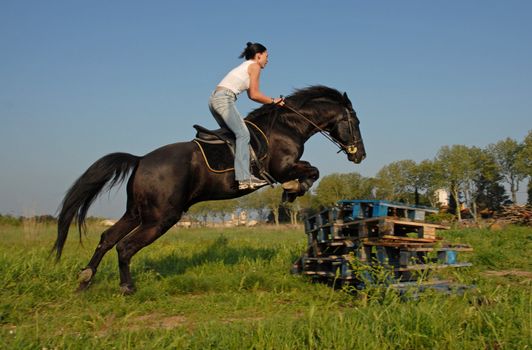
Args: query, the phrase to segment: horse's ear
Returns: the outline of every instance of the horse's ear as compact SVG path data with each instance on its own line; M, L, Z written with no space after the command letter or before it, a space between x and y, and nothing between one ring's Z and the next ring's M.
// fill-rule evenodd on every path
M352 107L352 104L349 98L348 97L346 92L344 92L343 95L344 100L346 104L348 107Z

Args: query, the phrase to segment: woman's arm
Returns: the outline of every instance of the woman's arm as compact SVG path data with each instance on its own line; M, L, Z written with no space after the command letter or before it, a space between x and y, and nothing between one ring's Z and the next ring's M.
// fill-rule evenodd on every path
M261 68L258 63L251 63L248 68L248 72L250 76L250 86L247 92L250 99L256 102L264 104L279 103L283 99L269 97L265 95L261 92L259 87L260 83L260 74Z

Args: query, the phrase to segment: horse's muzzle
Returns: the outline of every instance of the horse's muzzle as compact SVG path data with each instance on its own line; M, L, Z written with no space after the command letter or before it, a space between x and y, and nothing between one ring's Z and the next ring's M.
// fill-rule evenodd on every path
M342 150L347 154L348 160L353 162L357 164L363 162L361 161L365 159L366 155L365 149L362 143L361 142L359 143L355 143L345 146L342 147Z
M348 160L357 164L361 163L365 158L366 157L365 153L361 152L358 152L354 153L347 153L347 156Z

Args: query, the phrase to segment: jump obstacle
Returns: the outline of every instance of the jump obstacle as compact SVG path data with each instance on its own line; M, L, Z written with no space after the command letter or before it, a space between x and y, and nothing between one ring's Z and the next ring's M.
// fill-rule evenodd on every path
M454 244L446 242L438 236L438 232L450 228L443 225L432 224L425 221L426 216L437 212L436 209L380 200L342 200L334 207L328 208L305 219L305 233L308 239L307 250L293 265L292 272L306 276L318 281L342 285L351 285L362 289L368 282L372 284L372 278L368 271L376 268L385 272L387 283L390 287L403 290L415 285L418 289L432 288L449 290L452 286L451 281L437 279L431 275L436 270L466 267L471 263L458 261L458 253L474 251L471 246L464 244Z

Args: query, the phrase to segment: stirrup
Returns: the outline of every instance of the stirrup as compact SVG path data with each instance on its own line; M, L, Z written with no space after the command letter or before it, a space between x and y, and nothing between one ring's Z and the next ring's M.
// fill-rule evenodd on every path
M268 185L268 182L264 180L251 176L251 178L243 181L238 181L239 185L238 184L238 188L242 190L245 189L255 189L263 186Z

